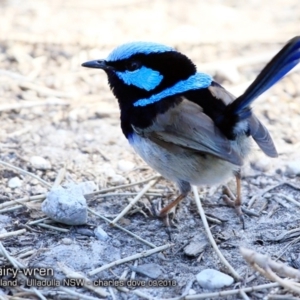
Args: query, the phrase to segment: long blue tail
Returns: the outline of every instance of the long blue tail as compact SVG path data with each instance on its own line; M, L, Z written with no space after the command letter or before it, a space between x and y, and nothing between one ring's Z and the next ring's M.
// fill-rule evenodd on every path
M254 81L241 96L238 97L235 101L228 105L225 113L228 117L231 116L238 116L239 121L246 118L250 115L250 106L253 101L263 93L270 88L283 77L300 62L300 36L296 36L287 43L279 52L265 67L260 73Z

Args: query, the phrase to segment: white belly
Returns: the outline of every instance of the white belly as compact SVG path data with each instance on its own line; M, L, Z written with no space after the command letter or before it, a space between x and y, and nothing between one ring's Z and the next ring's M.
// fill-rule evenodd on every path
M186 181L193 185L211 185L225 183L233 176L234 172L239 170L239 166L234 165L226 161L217 158L211 155L205 155L205 157L197 155L190 151L183 150L178 152L173 153L158 145L147 138L145 138L133 133L129 140L130 144L146 163L163 176L169 180L177 182L180 180Z

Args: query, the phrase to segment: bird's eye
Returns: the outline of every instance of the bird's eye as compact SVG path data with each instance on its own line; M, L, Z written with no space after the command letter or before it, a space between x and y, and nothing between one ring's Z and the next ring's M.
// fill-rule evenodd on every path
M130 71L134 71L140 68L140 62L136 61L132 61L128 63L126 67L127 70Z

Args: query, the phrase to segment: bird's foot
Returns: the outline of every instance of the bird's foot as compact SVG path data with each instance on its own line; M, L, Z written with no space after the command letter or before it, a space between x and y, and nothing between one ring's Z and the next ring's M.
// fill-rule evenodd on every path
M162 200L160 199L157 203L153 203L152 206L153 215L158 218L162 219L164 223L167 227L171 227L171 225L176 227L175 223L174 225L174 220L176 216L176 206L172 207L171 209L167 210L166 209L167 205L165 208L162 208Z
M222 198L225 203L229 206L234 208L242 224L243 229L245 229L245 225L243 211L242 213L241 205L242 201L241 201L240 197L235 197L228 187L224 185L223 189L223 193Z

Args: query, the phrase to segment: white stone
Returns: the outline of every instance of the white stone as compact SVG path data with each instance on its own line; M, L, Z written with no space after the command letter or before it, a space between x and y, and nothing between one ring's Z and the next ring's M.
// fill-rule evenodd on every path
M129 161L125 160L119 160L117 166L120 171L124 172L128 172L134 169L135 165L135 164Z
M194 290L194 289L190 289L188 293L188 295L194 295L198 293Z
M60 186L53 188L48 194L46 200L42 204L42 211L49 217L55 221L70 225L76 225L85 224L87 220L87 207L86 200L83 195L81 189L75 185L65 189Z
M51 165L49 161L48 161L42 157L38 156L33 156L30 158L30 162L33 167L37 169L44 170L51 169Z
M201 287L207 289L218 289L231 285L234 281L234 279L230 276L219 271L212 269L205 269L196 275L196 278Z
M291 176L293 176L300 175L300 159L295 160L291 161L286 164L286 172L285 170L286 175Z
M121 185L126 183L126 178L121 175L118 174L114 175L112 178L111 176L110 182L111 184L116 185Z
M8 187L12 188L12 189L16 188L21 187L22 183L22 181L18 178L20 177L15 177L11 178L8 182Z
M102 241L106 241L109 237L107 233L100 227L102 226L99 226L95 228L94 233L97 239L101 240Z

